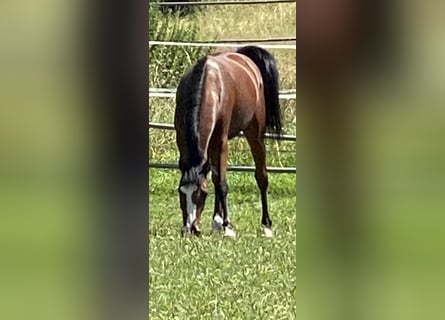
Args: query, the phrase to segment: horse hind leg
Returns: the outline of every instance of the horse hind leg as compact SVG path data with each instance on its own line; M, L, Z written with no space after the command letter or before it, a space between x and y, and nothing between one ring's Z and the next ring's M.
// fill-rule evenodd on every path
M264 235L267 237L273 237L272 225L272 221L270 218L268 210L267 192L268 186L268 177L266 165L266 153L264 141L262 137L257 132L251 131L245 132L246 138L250 146L252 154L254 159L255 165L255 178L261 194L262 212L262 216L261 223L262 221Z

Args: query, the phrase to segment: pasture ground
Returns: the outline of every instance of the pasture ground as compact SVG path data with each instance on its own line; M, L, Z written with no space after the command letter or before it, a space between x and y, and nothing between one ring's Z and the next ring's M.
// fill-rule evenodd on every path
M179 233L182 222L177 191L179 172L150 170L150 261L149 268L150 290L150 319L295 319L296 260L295 213L296 208L295 187L295 174L280 174L270 175L270 190L269 194L270 210L274 225L275 237L271 239L262 237L260 224L261 214L260 198L253 173L229 173L228 177L230 186L229 203L232 220L238 232L236 239L226 239L220 234L210 234L210 227L213 210L213 194L209 193L202 221L203 236L199 238L181 238Z

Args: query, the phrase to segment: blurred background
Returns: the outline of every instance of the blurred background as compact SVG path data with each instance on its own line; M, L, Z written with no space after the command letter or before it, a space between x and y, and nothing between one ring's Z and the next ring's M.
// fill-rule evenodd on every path
M44 0L31 2L3 1L0 5L0 63L1 67L0 150L0 239L1 262L0 317L12 319L78 319L89 303L86 297L91 294L90 276L88 264L90 242L94 239L94 232L97 215L92 214L91 187L89 180L90 163L95 156L94 129L89 112L91 104L83 85L84 71L80 59L82 41L79 27L84 21L82 17L85 8L81 7L81 2Z
M0 319L125 319L145 317L147 308L147 194L147 167L148 143L146 126L148 77L147 72L147 44L148 4L113 5L106 1L37 0L32 2L4 1L0 4L0 89L0 214Z
M302 100L297 109L297 190L297 251L299 255L301 289L296 299L301 307L302 318L335 319L439 319L443 313L441 299L443 287L445 202L444 193L444 120L445 76L443 59L445 54L443 5L436 1L378 1L360 2L344 0L318 1L301 1L297 9L297 76Z

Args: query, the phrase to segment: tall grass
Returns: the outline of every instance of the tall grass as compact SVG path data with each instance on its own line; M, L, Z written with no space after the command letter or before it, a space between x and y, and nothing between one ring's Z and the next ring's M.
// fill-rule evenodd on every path
M149 83L150 87L177 87L180 78L191 64L209 51L207 49L198 47L179 47L154 45L149 47ZM163 14L156 1L150 4L149 21L149 36L150 40L163 41L178 41L189 42L195 40L198 34L198 29L196 23L192 20L182 19L178 13Z

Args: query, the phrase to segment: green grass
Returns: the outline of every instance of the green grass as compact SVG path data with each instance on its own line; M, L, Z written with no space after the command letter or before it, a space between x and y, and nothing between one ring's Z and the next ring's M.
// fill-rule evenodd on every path
M236 239L223 238L222 234L209 234L214 200L213 192L209 193L202 219L203 237L181 238L180 233L182 218L177 191L179 172L151 169L150 174L150 228L149 279L150 283L149 306L149 319L295 319L296 267L295 175L289 174L270 175L269 202L270 212L274 225L275 237L270 239L261 237L261 211L260 198L253 173L228 173L229 187L229 208L232 220L238 233Z

